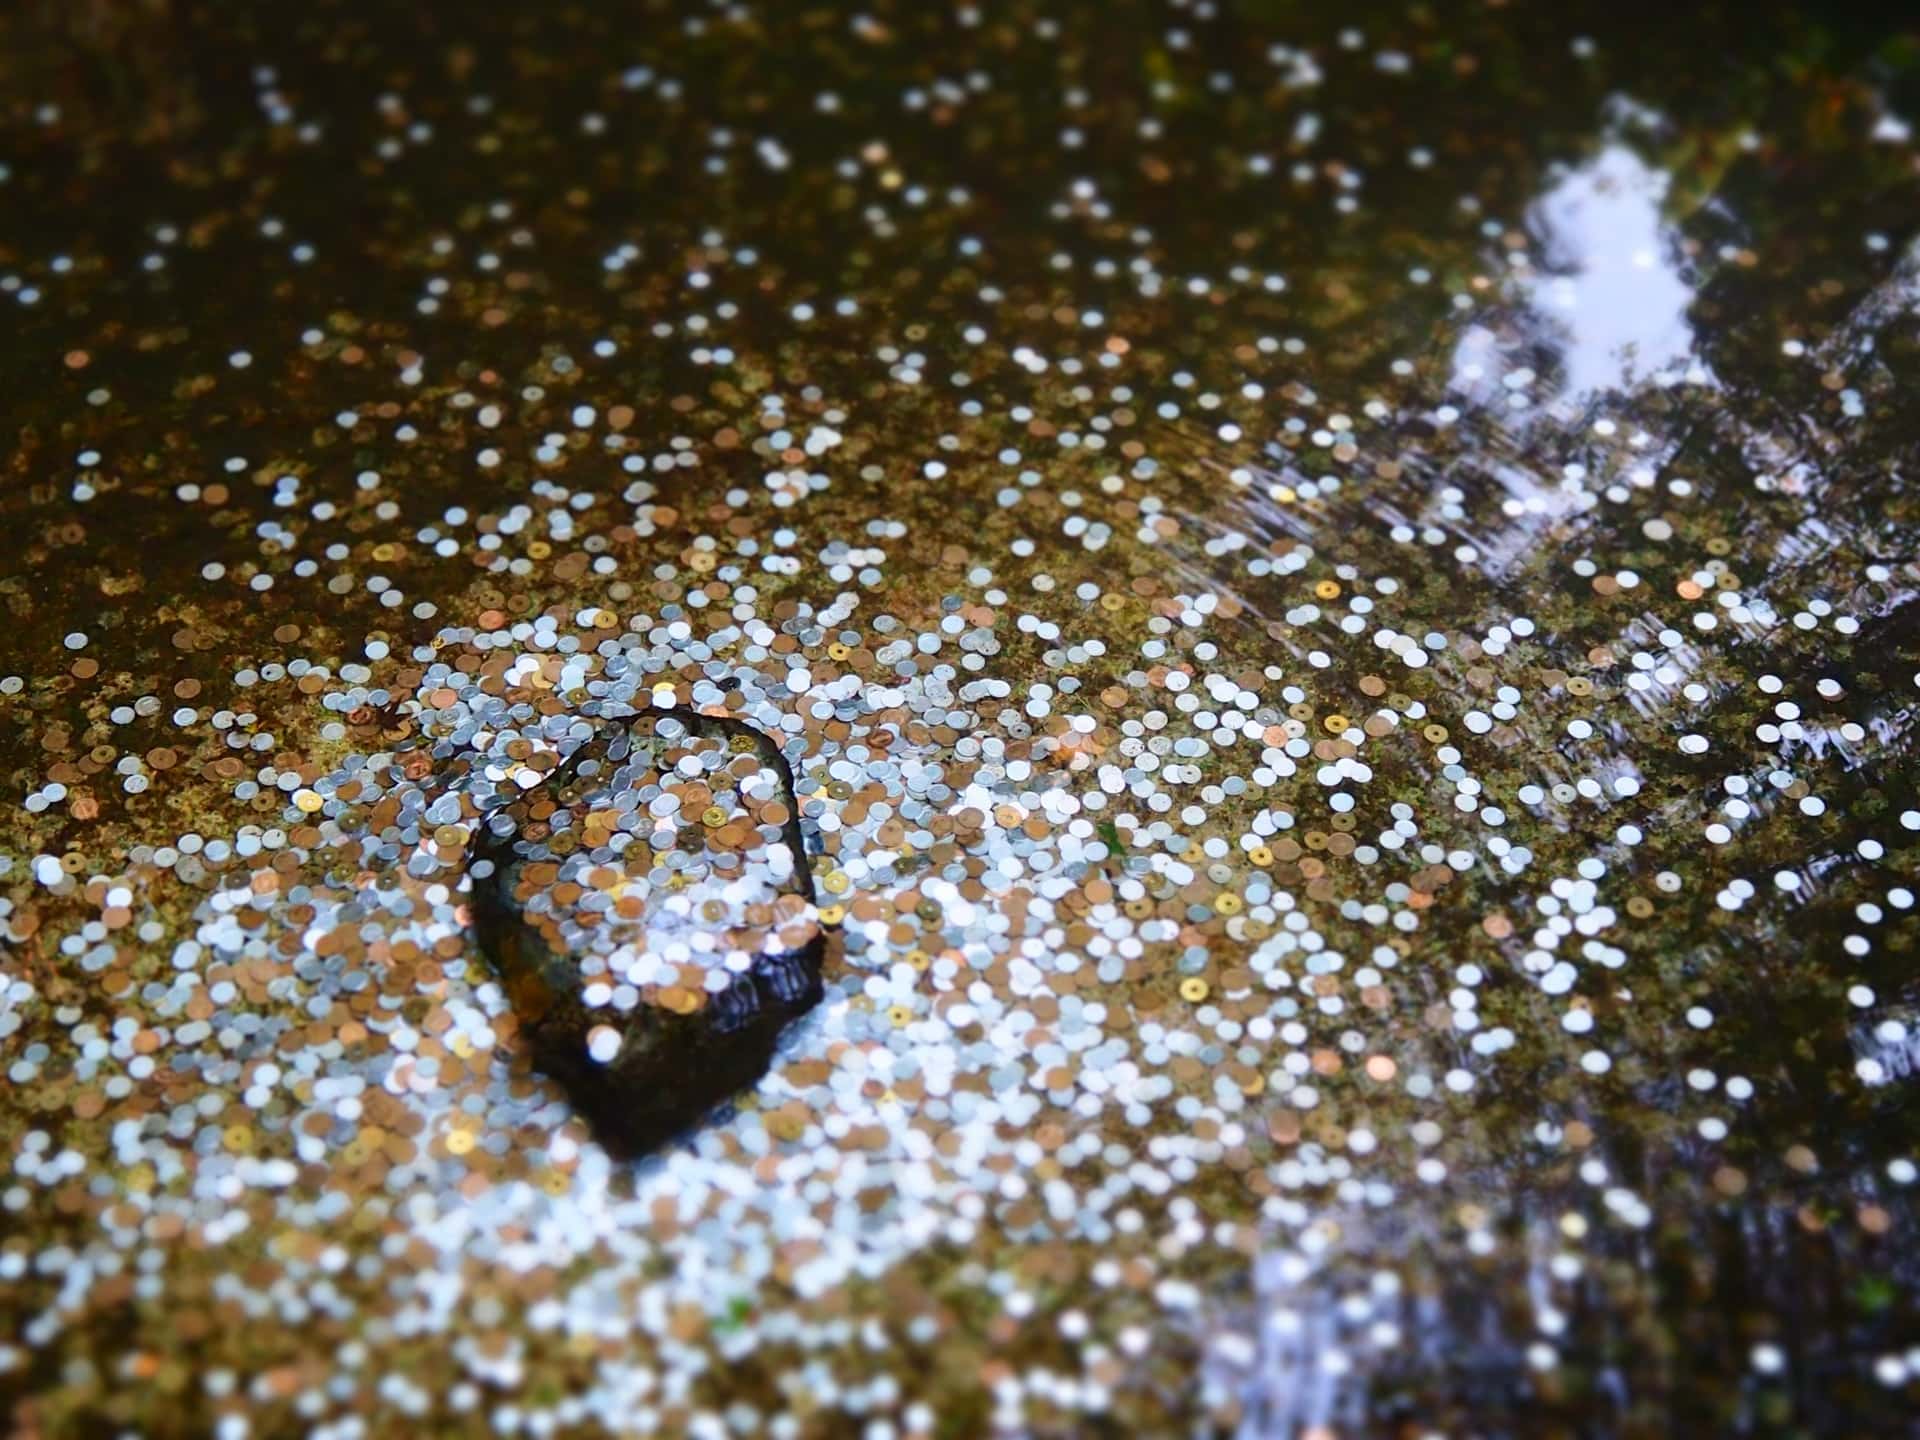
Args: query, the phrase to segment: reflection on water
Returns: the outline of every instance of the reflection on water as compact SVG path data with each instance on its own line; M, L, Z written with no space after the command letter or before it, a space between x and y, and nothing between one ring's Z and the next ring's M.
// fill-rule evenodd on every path
M1677 233L1663 211L1672 180L1620 140L1608 140L1593 157L1566 171L1528 208L1525 225L1529 248L1502 252L1512 268L1506 284L1518 309L1465 329L1453 354L1453 385L1479 401L1522 412L1557 399L1578 402L1640 383L1710 385L1712 376L1696 346L1688 312L1696 293L1683 272Z

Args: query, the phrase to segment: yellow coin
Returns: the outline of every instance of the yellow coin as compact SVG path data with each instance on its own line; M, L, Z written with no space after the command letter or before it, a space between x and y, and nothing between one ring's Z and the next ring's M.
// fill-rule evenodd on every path
M834 871L825 876L822 882L823 888L832 894L838 895L847 891L851 884L850 878L843 871Z
M464 1156L475 1148L475 1138L471 1131L460 1129L449 1134L445 1142L447 1150L455 1156Z
M836 904L821 908L818 913L818 917L822 924L833 926L839 925L844 918L846 907Z
M1181 982L1179 992L1182 998L1190 1003L1197 1003L1204 1000L1210 992L1207 982L1198 977L1189 977Z
M320 810L324 803L323 797L311 788L302 788L296 792L293 798L295 806L303 812L311 814Z
M1274 858L1272 851L1266 846L1257 846L1248 851L1248 857L1253 865L1264 868L1271 865Z
M1332 714L1324 718L1323 724L1330 733L1337 735L1349 727L1350 721L1344 715Z
M1232 892L1223 892L1215 898L1213 904L1217 913L1228 916L1238 914L1242 907L1241 896Z

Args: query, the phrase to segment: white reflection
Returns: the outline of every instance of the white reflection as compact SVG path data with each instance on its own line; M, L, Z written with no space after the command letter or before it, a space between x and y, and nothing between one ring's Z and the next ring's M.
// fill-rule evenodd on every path
M1509 407L1518 411L1554 398L1574 399L1643 381L1707 383L1710 377L1693 357L1694 335L1686 314L1694 292L1677 265L1677 248L1660 215L1671 177L1647 165L1628 146L1614 141L1561 178L1530 207L1526 224L1535 241L1536 263L1515 273L1512 291L1523 307L1514 318L1519 334L1497 333L1486 325L1470 326L1454 351L1454 384L1486 401L1506 392ZM1550 392L1514 350L1517 345L1545 345L1558 357L1558 379Z

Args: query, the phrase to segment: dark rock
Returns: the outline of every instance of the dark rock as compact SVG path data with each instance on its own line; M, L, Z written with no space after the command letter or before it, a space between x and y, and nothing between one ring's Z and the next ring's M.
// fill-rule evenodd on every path
M534 1068L558 1082L607 1148L628 1155L654 1150L685 1133L764 1075L788 1025L820 1001L823 946L790 766L767 734L739 720L674 707L610 721L541 783L495 810L475 838L471 904L479 947L505 984ZM721 988L706 994L682 984L635 984L639 999L624 1010L604 997L627 964L653 970L656 938L660 949L710 942L735 961ZM725 756L706 815L652 814L642 792L660 797L654 762L668 761L667 786L685 788L670 762L711 765ZM621 918L584 877L606 878L619 870L625 906L645 905L646 914ZM734 769L758 798L739 799L721 831L713 822L735 792L725 788ZM593 1051L595 1032L608 1026L619 1035L618 1052L603 1061ZM669 843L657 864L645 838ZM761 900L724 900L732 892L759 893ZM713 898L689 901L687 892L703 890Z

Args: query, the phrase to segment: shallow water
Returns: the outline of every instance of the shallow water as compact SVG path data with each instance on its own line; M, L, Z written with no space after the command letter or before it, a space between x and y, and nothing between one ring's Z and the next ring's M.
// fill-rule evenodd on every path
M0 1386L22 1434L562 1434L1882 1435L1919 1432L1914 1180L1916 527L1920 34L1896 16L1728 6L1296 5L507 8L336 4L270 11L150 3L18 9L1 19L0 266L10 536L0 657L0 1068ZM604 1114L579 1099L612 1041L568 1030L544 1060L509 964L473 924L481 830L507 795L545 827L546 777L648 708L723 714L780 747L794 791L736 801L658 776L642 828L563 810L570 906L669 906L726 825L800 826L826 993L774 1042L765 1075L651 1157L616 1143L619 1096L674 1075L609 1071ZM647 968L583 1002L598 1015L705 1014L702 987Z

